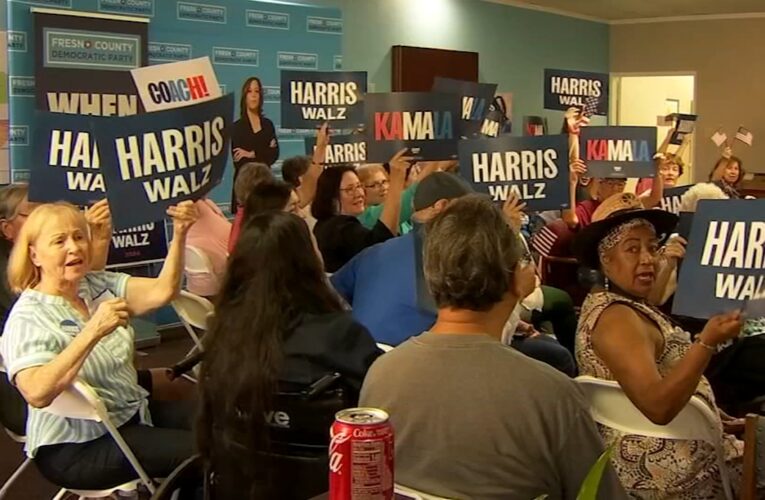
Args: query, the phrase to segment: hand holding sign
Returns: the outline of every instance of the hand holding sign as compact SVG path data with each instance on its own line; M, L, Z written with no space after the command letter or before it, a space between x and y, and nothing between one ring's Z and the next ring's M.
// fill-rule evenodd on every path
M716 346L728 340L734 339L739 336L743 323L741 313L739 310L710 317L698 338L707 345Z
M102 199L94 204L90 207L85 209L84 215L90 230L91 239L107 239L111 238L112 232L112 224L111 215L107 199Z
M174 234L181 236L186 234L191 227L197 220L199 216L198 211L194 202L190 200L186 200L176 205L170 206L167 210L167 215L173 219L173 224Z
M405 156L405 154L408 150L408 148L403 148L396 153L388 162L392 173L397 172L402 173L406 176L406 172L411 164L415 160L410 156Z
M683 237L679 236L674 236L666 244L663 249L663 256L667 259L673 259L676 261L685 258L687 241Z
M526 203L522 202L518 196L514 193L512 193L505 202L503 208L503 212L510 227L516 232L520 232L522 221L523 212L526 207Z

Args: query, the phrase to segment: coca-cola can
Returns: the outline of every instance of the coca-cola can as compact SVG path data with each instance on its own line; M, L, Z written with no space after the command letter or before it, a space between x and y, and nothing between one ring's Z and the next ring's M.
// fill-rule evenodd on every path
M387 412L373 408L351 408L338 412L330 431L329 466L330 471L329 486L329 500L389 500L393 498L394 490L394 434Z

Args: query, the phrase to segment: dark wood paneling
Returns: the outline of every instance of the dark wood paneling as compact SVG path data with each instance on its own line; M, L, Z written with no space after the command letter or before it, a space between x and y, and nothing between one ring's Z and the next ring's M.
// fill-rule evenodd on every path
M406 91L430 91L435 77L439 76L474 82L478 82L479 54L475 52L471 52L404 46L392 46L392 78L391 87L393 92Z

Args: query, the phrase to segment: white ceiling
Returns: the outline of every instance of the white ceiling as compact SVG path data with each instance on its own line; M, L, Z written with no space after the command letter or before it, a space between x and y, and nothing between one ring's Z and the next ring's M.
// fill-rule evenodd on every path
M489 0L497 2L529 7L598 20L613 22L640 20L655 18L684 17L693 16L758 14L765 15L765 0Z

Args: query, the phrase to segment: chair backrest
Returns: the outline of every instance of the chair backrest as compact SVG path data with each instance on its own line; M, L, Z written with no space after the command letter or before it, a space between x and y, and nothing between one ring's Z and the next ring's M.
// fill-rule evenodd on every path
M103 403L92 388L81 381L77 380L60 394L54 400L44 411L67 418L90 420L101 422L106 418L107 412Z
M301 393L279 393L274 402L274 409L267 417L272 441L280 443L288 448L298 449L319 447L325 450L329 443L329 431L337 412L349 407L355 406L355 402L351 400L344 388L336 388L310 399Z
M184 261L185 271L188 273L212 273L213 269L212 262L205 252L198 248L190 245L186 245L184 255Z
M172 306L180 318L194 327L205 330L207 329L207 319L209 315L214 313L214 306L210 301L204 298L187 291L182 290L179 295L172 302Z
M385 352L388 352L394 348L395 347L387 344L377 342L379 343L376 344L378 348Z
M680 413L667 425L658 425L649 420L628 398L618 383L587 376L581 376L576 379L589 401L592 417L596 422L624 433L667 439L706 441L719 448L721 438L717 416L700 398L693 396Z

